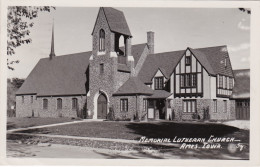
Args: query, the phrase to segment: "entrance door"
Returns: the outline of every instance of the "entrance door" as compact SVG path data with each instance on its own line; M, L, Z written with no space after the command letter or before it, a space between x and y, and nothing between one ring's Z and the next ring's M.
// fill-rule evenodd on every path
M157 103L157 108L159 111L159 119L165 119L166 114L165 109L166 111L165 104L165 100L163 99L158 99L156 105Z
M236 119L243 120L249 120L250 116L250 101L248 100L236 100Z
M100 94L100 96L98 98L98 103L97 114L97 118L100 119L106 119L107 113L107 101L106 97L102 94Z

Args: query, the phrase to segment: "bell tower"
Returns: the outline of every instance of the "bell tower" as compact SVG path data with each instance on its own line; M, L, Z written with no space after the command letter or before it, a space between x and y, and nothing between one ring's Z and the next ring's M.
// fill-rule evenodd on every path
M89 60L89 84L88 105L88 109L94 112L94 119L96 116L95 112L97 112L95 104L97 104L95 98L98 92L102 92L106 95L107 101L110 101L112 106L113 100L112 94L116 92L119 87L132 75L134 74L134 59L131 53L131 41L132 37L123 12L113 8L109 7L100 7L98 14L92 33L92 54ZM123 46L120 46L120 40L121 42Z

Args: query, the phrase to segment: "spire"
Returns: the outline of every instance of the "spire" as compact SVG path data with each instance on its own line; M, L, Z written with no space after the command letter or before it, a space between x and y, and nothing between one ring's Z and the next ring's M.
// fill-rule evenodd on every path
M51 49L50 56L49 54L50 59L53 59L51 58L56 56L54 50L54 22L53 20L52 31L52 36L51 45Z

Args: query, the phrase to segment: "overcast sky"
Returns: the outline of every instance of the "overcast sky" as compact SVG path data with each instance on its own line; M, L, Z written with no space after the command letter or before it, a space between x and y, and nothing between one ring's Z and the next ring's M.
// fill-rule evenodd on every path
M128 25L133 36L132 44L146 43L146 32L151 30L155 32L155 53L187 49L187 47L196 48L227 45L233 69L242 69L249 68L250 46L250 15L235 9L230 9L174 8L116 8L124 12ZM92 38L91 34L95 23L99 8L72 8L58 7L49 13L40 13L39 17L34 20L35 24L31 31L30 37L32 38L32 43L27 45L23 45L15 50L16 52L12 59L19 59L20 63L14 66L14 71L8 70L8 77L13 77L26 78L37 63L41 59L49 56L51 44L51 33L53 18L55 27L55 52L57 56L73 53L91 51L92 47Z

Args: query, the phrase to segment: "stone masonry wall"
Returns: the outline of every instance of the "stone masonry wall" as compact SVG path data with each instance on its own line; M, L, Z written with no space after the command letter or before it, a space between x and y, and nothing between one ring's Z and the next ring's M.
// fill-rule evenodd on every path
M234 100L227 100L227 112L224 112L224 101L222 100L217 100L217 112L214 112L214 103L213 99L197 99L196 102L196 109L200 119L203 119L204 117L204 110L208 108L209 110L210 121L211 120L231 120L235 119L235 104ZM173 120L178 120L176 121L185 120L193 120L192 115L193 117L193 113L184 113L183 110L183 104L182 99L173 99L171 102L172 110L174 110L174 113Z
M72 109L72 99L77 97L78 101L78 110L82 110L84 105L86 101L86 96L72 96L52 97L39 97L33 96L33 103L31 103L31 97L30 95L26 95L25 97L24 95L24 103L22 103L22 96L16 96L16 105L17 105L16 109L17 117L33 117L31 116L38 117L77 117L77 113L76 109ZM57 101L58 97L62 99L62 109L57 109ZM47 99L48 101L48 107L47 109L43 109L43 99Z

